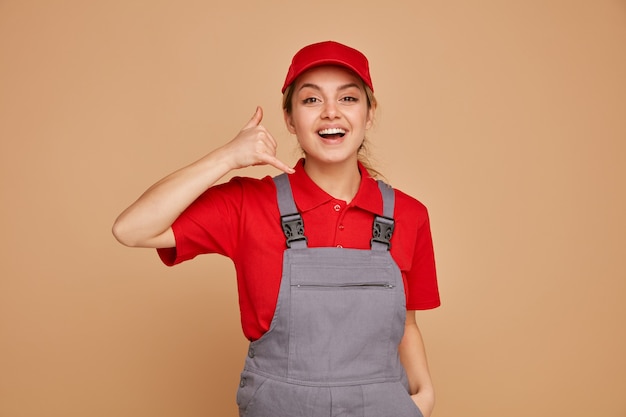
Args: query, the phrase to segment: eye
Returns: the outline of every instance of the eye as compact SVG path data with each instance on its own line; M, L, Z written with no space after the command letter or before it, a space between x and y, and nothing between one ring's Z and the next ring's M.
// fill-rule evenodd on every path
M302 100L303 104L311 104L319 102L319 100L315 97L309 97Z
M348 96L341 98L341 101L348 102L358 102L359 99L355 97L351 96Z

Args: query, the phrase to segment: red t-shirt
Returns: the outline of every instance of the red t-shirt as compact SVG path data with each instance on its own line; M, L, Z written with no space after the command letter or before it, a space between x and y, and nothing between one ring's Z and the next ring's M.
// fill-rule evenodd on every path
M236 267L242 327L245 335L250 341L260 338L269 328L276 305L282 273L282 259L286 244L281 225L275 186L271 176L260 179L236 177L227 182L210 188L185 210L172 226L177 247L157 250L164 264L171 266L205 253L219 253L232 259ZM361 165L362 178L358 192L351 203L333 198L314 183L303 170L304 160L300 160L295 168L296 172L289 177L297 207L302 216L309 247L342 247L369 250L374 216L382 214L382 198L376 182ZM426 207L419 201L395 189L395 227L391 243L391 254L401 270L407 296L407 310L431 309L440 305L429 219Z

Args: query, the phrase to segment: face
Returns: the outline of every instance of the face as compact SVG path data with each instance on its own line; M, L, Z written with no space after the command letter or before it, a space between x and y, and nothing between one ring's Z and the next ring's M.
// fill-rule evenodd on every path
M335 66L323 66L311 69L300 75L295 82L292 103L292 110L290 114L285 112L285 120L288 130L296 136L307 157L307 163L335 164L340 163L356 163L358 150L364 140L366 131L371 127L374 110L368 107L366 93L361 79L349 70Z

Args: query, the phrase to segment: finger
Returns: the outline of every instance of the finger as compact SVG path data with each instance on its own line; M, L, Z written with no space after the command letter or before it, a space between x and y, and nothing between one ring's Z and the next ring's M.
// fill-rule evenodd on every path
M243 128L242 130L248 129L259 125L263 117L263 111L261 107L257 106L256 110L253 116Z
M288 174L292 174L296 171L295 170L274 156L267 154L263 157L264 162L269 165L273 166L278 169Z
M274 150L278 147L278 143L277 142L273 137L269 131L263 127L261 127L261 128L265 134L264 137L265 138L266 138L274 149Z

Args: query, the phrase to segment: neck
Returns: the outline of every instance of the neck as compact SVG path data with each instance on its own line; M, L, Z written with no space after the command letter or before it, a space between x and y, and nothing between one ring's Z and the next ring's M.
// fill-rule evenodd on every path
M308 176L323 190L336 199L342 200L348 203L353 199L359 189L361 177L357 162L352 160L350 163L336 164L319 164L312 160L305 160L304 169Z

